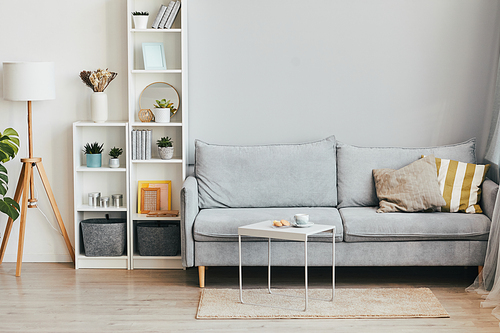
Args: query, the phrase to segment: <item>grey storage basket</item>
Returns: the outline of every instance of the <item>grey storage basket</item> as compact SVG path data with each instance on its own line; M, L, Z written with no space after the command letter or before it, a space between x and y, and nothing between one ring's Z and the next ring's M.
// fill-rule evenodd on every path
M126 219L121 219L95 218L97 219L89 219L81 221L81 225L85 255L90 257L111 256L120 256L124 254L126 250Z
M145 222L137 224L137 229L138 251L140 256L176 256L180 251L180 227L178 223L162 222L158 221L156 222Z

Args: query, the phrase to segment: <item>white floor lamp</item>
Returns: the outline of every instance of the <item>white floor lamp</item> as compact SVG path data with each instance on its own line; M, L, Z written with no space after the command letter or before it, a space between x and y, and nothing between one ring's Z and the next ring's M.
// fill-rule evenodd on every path
M26 101L28 108L28 135L29 157L20 159L23 164L14 197L14 200L19 203L21 207L20 218L20 225L16 272L16 276L21 276L21 271L26 223L27 208L36 208L36 199L34 193L34 186L33 169L36 167L56 218L73 262L75 261L74 252L72 247L52 191L40 157L33 157L32 114L32 101L55 99L55 82L54 63L50 62L3 62L3 95L4 99L12 101ZM5 230L4 236L0 250L0 264L2 263L8 240L14 221L9 217ZM22 194L22 201L20 201Z

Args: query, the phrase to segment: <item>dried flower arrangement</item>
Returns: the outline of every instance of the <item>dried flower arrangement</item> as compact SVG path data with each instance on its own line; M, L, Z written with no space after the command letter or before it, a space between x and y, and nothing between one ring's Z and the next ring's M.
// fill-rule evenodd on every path
M80 72L80 77L85 84L89 87L95 92L102 92L106 89L109 84L118 74L114 72L110 72L108 69L102 70L101 68L96 71L85 71Z

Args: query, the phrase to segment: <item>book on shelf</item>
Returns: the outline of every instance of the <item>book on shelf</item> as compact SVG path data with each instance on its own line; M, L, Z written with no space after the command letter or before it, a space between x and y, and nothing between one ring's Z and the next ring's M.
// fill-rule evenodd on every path
M161 20L159 24L159 29L161 29L165 28L165 26L170 15L171 14L175 4L175 1L171 1L168 5Z
M159 27L159 25L166 11L167 7L168 6L162 5L161 5L157 15L152 25L153 30L154 29L158 29Z
M169 29L172 27L173 23L175 20L180 8L181 4L181 2L180 1L176 1L174 6L164 27L165 29Z
M131 136L132 138L132 160L147 160L151 159L152 134L152 130L132 130Z

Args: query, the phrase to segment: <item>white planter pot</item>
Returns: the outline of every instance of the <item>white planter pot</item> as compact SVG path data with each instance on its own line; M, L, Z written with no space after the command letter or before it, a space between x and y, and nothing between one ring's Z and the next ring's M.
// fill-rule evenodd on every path
M170 108L155 108L154 111L155 118L155 122L160 123L166 123L170 122L170 117L171 113Z
M147 29L147 25L149 16L145 15L134 15L133 17L135 29Z
M98 123L105 122L108 118L108 101L107 96L105 92L93 92L91 96L91 117L94 122Z
M173 157L174 149L173 147L158 147L158 152L161 159L170 159Z
M112 168L117 168L121 165L120 164L119 158L110 158L109 163L109 167Z

